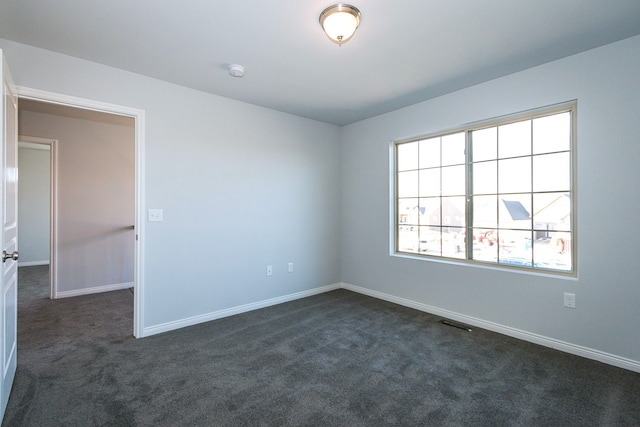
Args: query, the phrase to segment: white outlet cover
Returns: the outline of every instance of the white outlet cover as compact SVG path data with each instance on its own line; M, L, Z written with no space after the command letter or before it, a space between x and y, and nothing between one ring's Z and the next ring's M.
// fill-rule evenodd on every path
M148 221L153 222L159 222L163 221L163 210L161 209L149 209L148 212Z
M575 294L571 293L566 293L565 291L564 296L564 306L568 308L576 308L576 298Z

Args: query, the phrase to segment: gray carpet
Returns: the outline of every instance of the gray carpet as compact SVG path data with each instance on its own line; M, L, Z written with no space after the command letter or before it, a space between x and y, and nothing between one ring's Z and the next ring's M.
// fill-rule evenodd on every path
M3 426L376 426L381 425L434 426L640 426L640 375L479 329L469 332L442 325L437 317L344 290L336 291L139 340L131 337L133 296L128 290L52 301L47 299L46 267L26 267L20 269L18 370Z

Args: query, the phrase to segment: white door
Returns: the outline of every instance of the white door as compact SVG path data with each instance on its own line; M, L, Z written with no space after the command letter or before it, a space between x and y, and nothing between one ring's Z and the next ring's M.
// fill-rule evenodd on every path
M0 395L0 421L4 415L16 370L17 360L17 267L18 254L17 249L17 181L18 177L17 164L17 95L3 54L0 49L0 58L1 66L0 79L2 83L2 99L0 110L2 121L2 137L0 153L1 159L0 179L2 180L2 198L0 202L0 210L2 214L2 230L0 230L0 246L3 251L2 258L2 273L0 277L0 331L1 335L0 352L1 372Z

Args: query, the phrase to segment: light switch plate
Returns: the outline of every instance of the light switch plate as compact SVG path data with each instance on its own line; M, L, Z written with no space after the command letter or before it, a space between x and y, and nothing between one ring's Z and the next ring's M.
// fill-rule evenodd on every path
M153 222L158 222L163 221L163 210L161 209L149 209L148 212L148 221Z

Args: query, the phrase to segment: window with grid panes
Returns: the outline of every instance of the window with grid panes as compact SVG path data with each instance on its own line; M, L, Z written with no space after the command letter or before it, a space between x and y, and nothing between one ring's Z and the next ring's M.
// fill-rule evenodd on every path
M449 132L394 143L395 163L395 229L395 253L458 260L500 266L565 273L573 273L575 269L575 223L574 136L575 102L479 123Z

